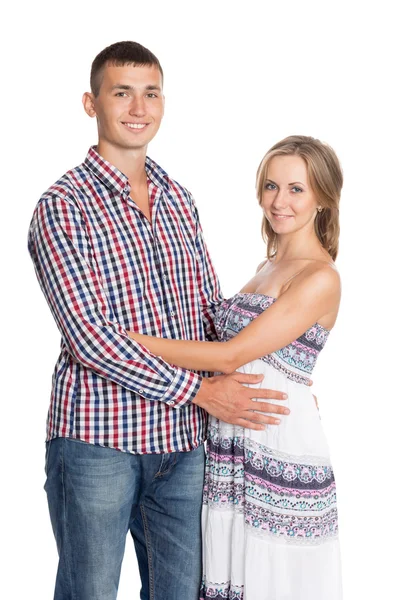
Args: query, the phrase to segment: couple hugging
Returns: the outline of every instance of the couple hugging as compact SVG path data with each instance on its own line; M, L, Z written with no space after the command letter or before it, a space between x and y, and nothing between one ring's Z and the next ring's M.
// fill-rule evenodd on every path
M54 600L116 600L127 532L132 534L140 570L142 600L340 600L341 588L335 481L316 403L309 386L312 370L335 322L340 300L340 279L334 263L338 251L339 206L343 172L331 147L311 137L291 136L274 145L261 160L256 177L257 198L262 212L262 231L266 244L266 257L248 283L238 281L238 294L224 300L205 244L196 206L191 194L147 156L147 146L158 131L164 112L163 71L156 56L136 42L121 42L105 48L92 62L91 91L83 95L84 110L98 122L98 144L90 149L84 162L64 175L43 194L35 210L29 232L29 248L37 276L62 337L61 352L55 368L47 426L45 487L59 558Z

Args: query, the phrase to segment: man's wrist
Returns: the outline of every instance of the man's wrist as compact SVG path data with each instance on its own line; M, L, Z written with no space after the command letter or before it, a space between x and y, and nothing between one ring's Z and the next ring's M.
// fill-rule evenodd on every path
M192 403L204 408L204 405L209 397L210 393L210 387L212 384L213 377L209 378L202 378L200 387L195 397L193 398Z

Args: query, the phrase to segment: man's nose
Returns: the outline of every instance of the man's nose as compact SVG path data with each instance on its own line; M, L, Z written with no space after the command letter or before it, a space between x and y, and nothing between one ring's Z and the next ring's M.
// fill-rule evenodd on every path
M129 114L133 116L144 116L145 112L145 103L143 98L141 97L135 96L137 97L133 97L130 105Z

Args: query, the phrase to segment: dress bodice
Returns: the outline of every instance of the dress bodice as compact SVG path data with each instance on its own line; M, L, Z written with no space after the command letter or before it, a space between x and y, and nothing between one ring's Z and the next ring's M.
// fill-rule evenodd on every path
M299 383L308 384L318 356L325 344L330 331L316 323L298 338L286 346L270 354L259 358L281 372L289 379ZM245 327L275 302L276 298L267 295L256 293L239 293L224 301L220 306L217 313L215 323L217 333L219 341L227 341L236 335Z

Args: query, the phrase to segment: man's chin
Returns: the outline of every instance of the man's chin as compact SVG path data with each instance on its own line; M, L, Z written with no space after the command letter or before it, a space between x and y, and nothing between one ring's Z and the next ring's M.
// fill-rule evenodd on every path
M148 141L134 141L120 140L117 142L112 142L112 146L120 151L126 151L124 152L134 151L138 152L147 150Z
M151 140L152 140L154 136L150 137L149 136L143 137L139 137L138 135L138 139L128 139L124 138L122 145L124 148L134 150L138 150L146 148Z

